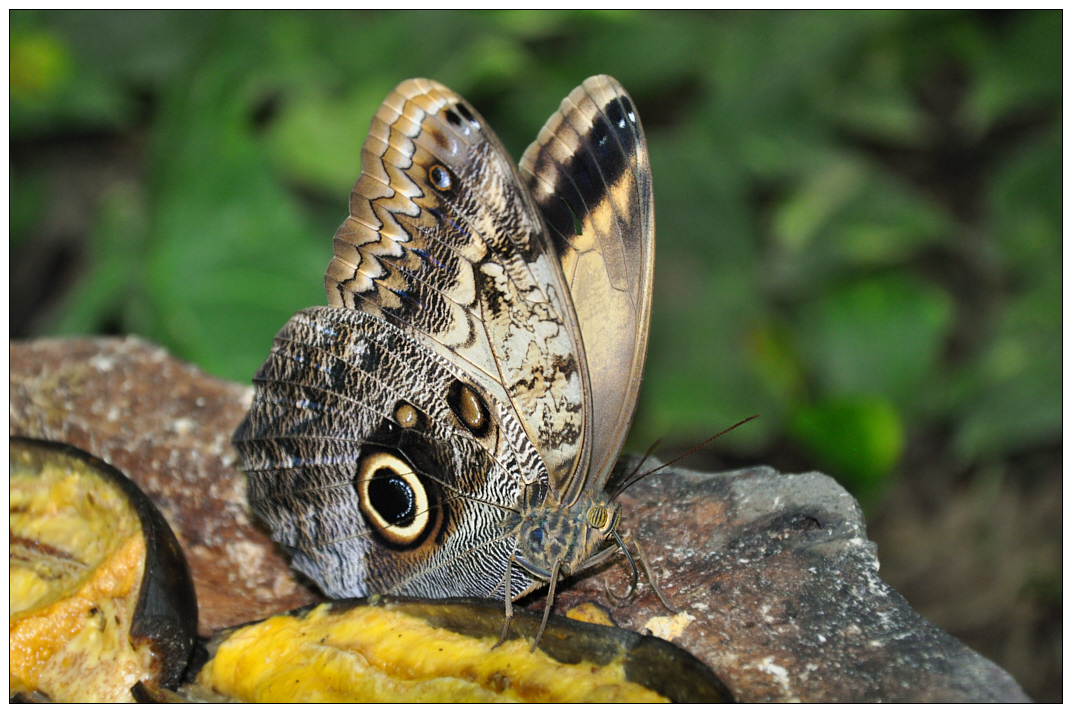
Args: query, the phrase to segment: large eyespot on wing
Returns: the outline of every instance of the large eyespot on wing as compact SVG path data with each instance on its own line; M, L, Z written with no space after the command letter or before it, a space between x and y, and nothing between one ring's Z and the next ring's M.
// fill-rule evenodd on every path
M591 77L569 94L520 161L520 172L547 224L572 297L582 336L592 388L592 470L601 487L613 466L632 421L645 359L650 318L654 252L654 213L651 172L643 129L634 103L619 83L607 75Z
M509 404L537 448L558 491L575 496L581 474L588 472L587 373L580 333L558 259L532 199L498 138L479 114L458 95L437 82L417 78L398 85L377 112L362 152L362 173L351 195L351 214L334 236L335 255L324 278L330 305L365 311L411 333L428 347L459 366L500 401Z

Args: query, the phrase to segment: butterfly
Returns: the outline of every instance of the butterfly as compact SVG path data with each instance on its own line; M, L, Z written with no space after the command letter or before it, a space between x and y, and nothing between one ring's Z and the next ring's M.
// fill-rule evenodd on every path
M644 134L635 104L619 83L609 76L593 76L568 94L516 167L493 130L468 102L438 82L416 78L397 85L376 113L361 154L362 171L350 196L350 214L334 236L334 255L324 276L329 306L304 309L286 323L256 376L252 407L233 437L247 474L249 504L291 556L293 565L333 598L394 594L436 598L462 596L503 597L506 609L505 638L514 599L548 585L545 623L557 582L621 548L619 492L632 482L610 477L633 418L643 371L650 319L654 248L652 177Z

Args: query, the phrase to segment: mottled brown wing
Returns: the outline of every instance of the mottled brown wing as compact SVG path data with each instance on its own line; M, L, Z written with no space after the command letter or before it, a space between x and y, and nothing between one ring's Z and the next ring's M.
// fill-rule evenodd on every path
M579 492L588 469L587 425L590 421L586 364L577 321L557 257L533 201L497 137L478 113L458 95L432 80L416 79L401 83L378 109L362 152L362 173L351 195L351 214L334 237L335 254L325 278L330 305L365 311L411 332L427 346L462 367L487 391L510 406L543 457L552 486L561 494Z
M602 488L619 454L633 418L644 364L650 319L654 254L654 207L650 164L642 125L632 100L616 79L603 75L589 78L563 101L560 108L548 121L520 161L520 172L544 218L572 297L584 344L592 390L591 478Z
M254 378L256 392L250 410L233 437L248 477L248 500L253 511L271 527L273 539L291 551L293 565L316 581L327 596L341 598L386 593L431 597L454 596L498 596L503 590L507 563L516 548L515 534L503 526L538 466L539 457L521 427L503 405L482 392L465 371L425 347L413 335L361 310L316 306L299 312L279 331L270 354ZM510 596L516 596L536 583L524 572L513 573ZM474 400L481 413L466 417L467 400Z

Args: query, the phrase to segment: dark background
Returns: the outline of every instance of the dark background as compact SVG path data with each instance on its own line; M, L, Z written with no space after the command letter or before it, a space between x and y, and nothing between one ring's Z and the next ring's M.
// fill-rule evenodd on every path
M686 460L692 468L719 469L766 463L791 472L819 469L834 476L861 500L882 562L881 574L925 616L1008 669L1039 701L1062 699L1061 420L1062 14L1052 12L500 12L228 13L15 12L11 19L11 336L137 333L223 377L246 382L266 355L274 332L298 309L325 302L321 279L359 167L359 151L374 110L394 85L411 75L438 78L477 105L516 158L569 91L591 73L612 73L633 95L646 128L654 172L658 244L649 362L630 448L642 451L660 437L664 460L753 412L762 416Z

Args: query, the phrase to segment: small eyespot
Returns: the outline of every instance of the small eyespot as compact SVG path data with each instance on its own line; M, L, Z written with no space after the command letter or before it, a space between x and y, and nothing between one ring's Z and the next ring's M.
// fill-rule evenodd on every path
M429 170L428 176L430 181L435 188L440 191L446 191L450 189L452 185L451 177L448 171L440 164L435 164Z
M452 384L449 390L447 400L449 406L461 423L469 432L478 437L484 437L489 431L491 420L487 405L475 391L460 381L456 380Z
M486 417L483 406L478 397L471 389L464 387L459 391L459 409L462 416L463 420L470 429L477 430L482 426Z
M460 127L462 123L462 120L456 112L451 109L447 109L444 113L445 117L450 124L456 127Z
M395 420L402 428L410 428L417 425L419 418L419 414L413 406L402 401L397 407L395 411Z

